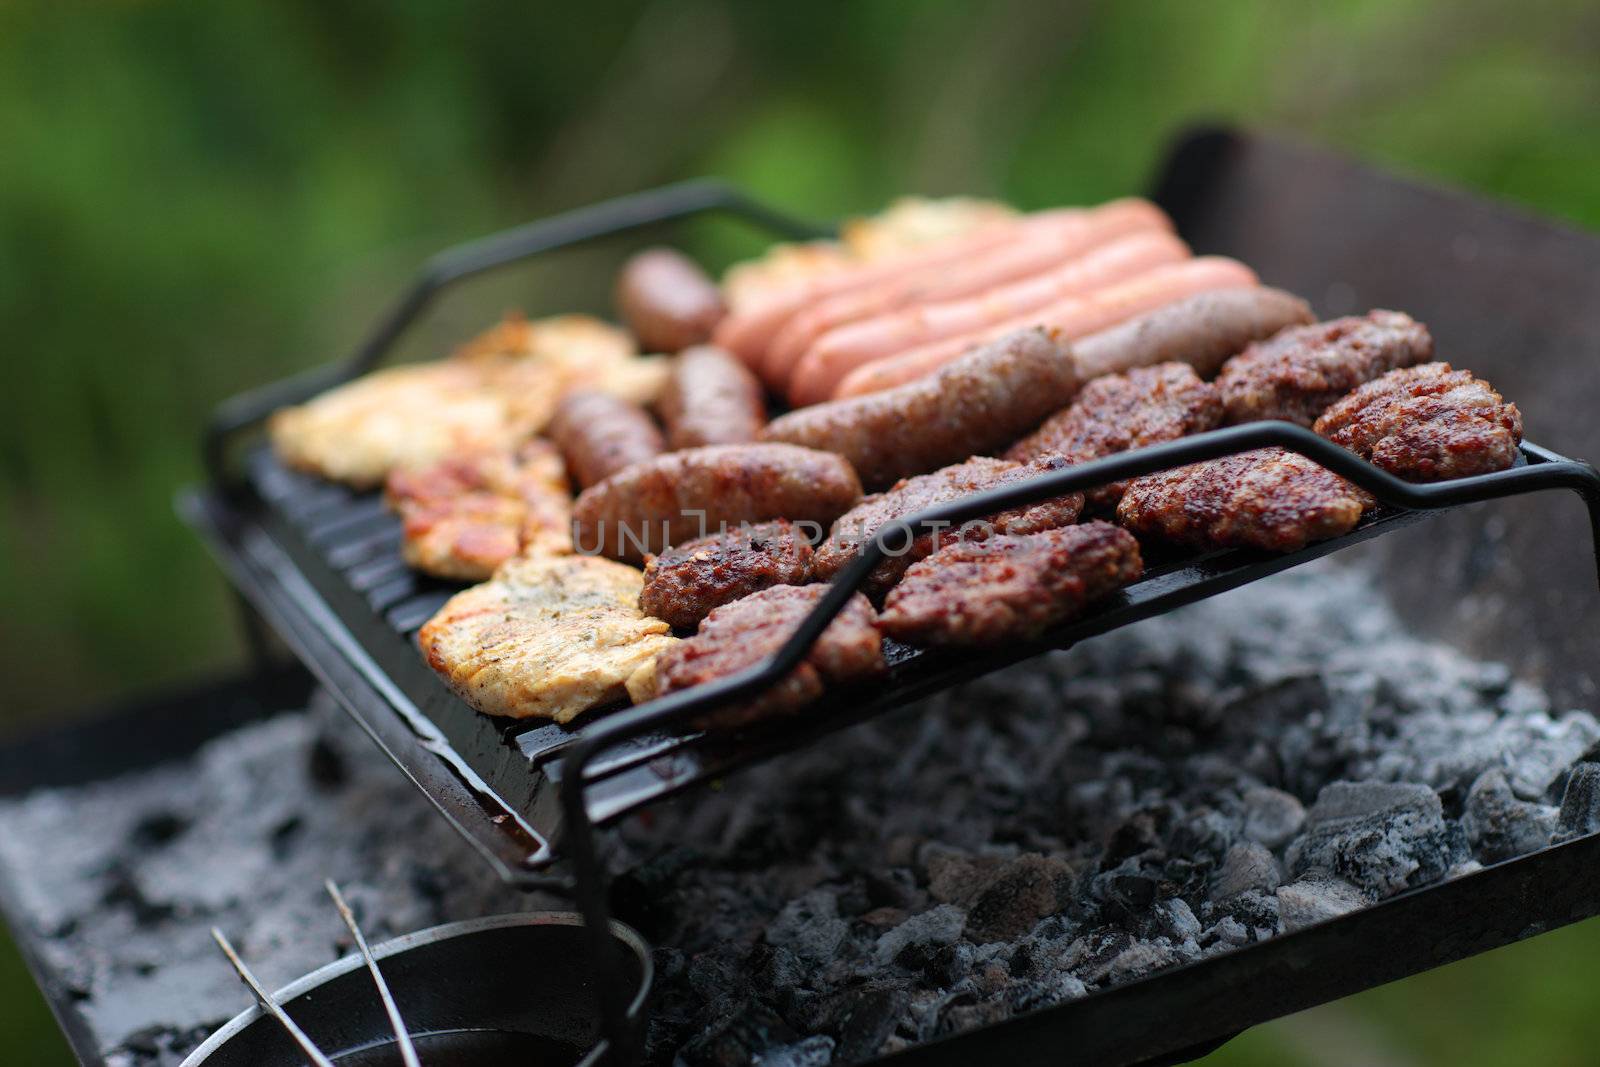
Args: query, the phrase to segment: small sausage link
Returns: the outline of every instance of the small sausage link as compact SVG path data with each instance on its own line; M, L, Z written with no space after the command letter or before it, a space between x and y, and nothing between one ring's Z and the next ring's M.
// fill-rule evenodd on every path
M580 489L594 485L627 466L656 457L666 449L662 434L648 414L640 407L608 393L595 390L573 390L562 399L546 431L560 450L570 476Z
M767 419L763 389L753 372L729 352L713 346L695 346L680 353L672 362L668 380L657 407L667 431L667 441L673 450L720 444L736 444L756 440Z
M618 275L614 297L618 312L645 351L673 353L693 345L705 343L726 312L719 288L698 264L683 254L668 248L652 248L631 256Z

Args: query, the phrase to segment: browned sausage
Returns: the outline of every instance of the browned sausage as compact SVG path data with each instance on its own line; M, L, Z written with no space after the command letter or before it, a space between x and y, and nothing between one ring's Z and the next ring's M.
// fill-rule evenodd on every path
M963 356L932 375L892 389L803 408L772 421L763 433L764 438L836 452L848 458L868 488L877 488L1006 446L1073 399L1079 382L1071 352L1041 327L1015 332Z
M664 438L651 418L642 408L608 393L592 390L573 390L562 399L547 429L548 435L560 449L570 476L581 489L594 485L624 467L653 458L665 450Z
M734 356L714 346L703 345L686 349L671 362L668 380L657 407L667 431L669 446L675 450L715 444L730 444L755 441L767 419L762 387L753 372Z
M675 544L745 523L782 518L821 529L855 504L861 495L861 486L849 463L837 455L786 444L743 444L706 447L671 453L628 467L580 494L574 506L574 538L577 551L636 563Z
M933 372L980 343L1030 325L1041 324L1059 332L1068 342L1098 332L1167 304L1206 291L1256 284L1256 276L1247 266L1225 257L1207 256L1156 267L1140 275L1088 292L1073 296L1000 325L983 328L971 334L949 338L892 355L858 367L845 376L836 389L834 397L858 396L905 383Z
M1314 317L1306 302L1284 291L1270 288L1242 287L1207 292L1172 303L1107 330L1084 337L1072 346L1081 377L1088 379L1172 361L1188 363L1203 378L1213 377L1228 358L1243 350L1250 342L1267 338L1286 327L1313 323Z
M630 258L618 275L614 297L618 312L644 350L671 353L707 341L726 312L719 288L693 260L670 248L651 248Z

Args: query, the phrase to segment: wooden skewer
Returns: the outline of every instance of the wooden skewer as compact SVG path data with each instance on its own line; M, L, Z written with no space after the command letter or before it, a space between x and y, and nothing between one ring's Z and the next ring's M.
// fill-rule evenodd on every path
M396 1038L404 1067L422 1067L417 1053L386 981L349 906L335 883L330 879L325 881L325 887L348 928L373 979Z
M332 1061L328 1059L267 991L242 960L220 928L213 926L211 932L213 937L243 982L253 995L260 1007L279 1023L295 1042L314 1067L335 1067Z

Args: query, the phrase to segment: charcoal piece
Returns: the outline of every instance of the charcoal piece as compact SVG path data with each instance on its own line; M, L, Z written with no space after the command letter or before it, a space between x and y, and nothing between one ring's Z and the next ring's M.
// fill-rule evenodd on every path
M744 1067L760 1057L763 1051L774 1046L793 1045L801 1037L768 1007L755 1001L748 1001L736 1010L722 1017L705 1031L685 1045L677 1054L677 1062L685 1067Z
M1369 903L1365 894L1355 886L1339 879L1319 874L1279 887L1276 894L1284 931L1292 931L1363 908Z
M1011 1013L1003 998L977 1002L954 1003L945 1008L940 1015L936 1032L940 1034L958 1033L963 1031L992 1025L1004 1021Z
M873 1057L907 1014L910 999L903 989L888 985L870 985L846 989L832 997L824 1010L825 1020L824 1026L835 1038L835 1058L841 1062L855 1062Z
M1421 784L1374 782L1335 782L1323 788L1308 815L1304 832L1288 848L1287 863L1295 877L1318 871L1349 881L1375 900L1440 879L1453 863L1452 841L1437 793Z
M1079 971L1079 977L1088 985L1115 985L1141 977L1181 961L1182 957L1174 947L1161 940L1144 940L1134 939L1113 955L1086 971Z
M767 929L766 938L769 944L788 949L801 959L815 963L825 962L834 958L848 935L849 923L838 916L836 898L826 890L813 890L787 904Z
M1580 712L1570 712L1554 722L1541 723L1529 732L1531 736L1519 740L1515 759L1508 768L1507 779L1515 794L1526 800L1550 800L1550 791L1573 764L1582 759L1600 742L1600 729L1592 715Z
M1555 832L1558 808L1517 799L1501 769L1493 769L1482 774L1472 786L1466 797L1462 824L1474 855L1482 863L1494 863L1546 847Z
M794 1043L765 1050L760 1053L758 1062L764 1067L826 1067L834 1060L835 1040L827 1035L814 1035Z
M1584 762L1576 765L1569 775L1559 812L1554 839L1557 843L1585 836L1600 831L1600 763Z
M974 947L969 942L958 941L953 944L943 946L931 953L923 972L928 981L944 987L952 987L970 974L973 968L976 955Z
M1170 898L1159 902L1153 910L1155 919L1154 926L1161 935L1176 943L1181 943L1198 938L1202 931L1201 924L1188 904L1180 898Z
M1243 795L1244 809L1244 835L1268 848L1275 850L1286 844L1299 832L1305 821L1305 809L1298 799L1291 794L1269 787L1248 789Z
M925 860L930 892L934 899L942 903L952 903L968 906L975 902L997 877L1004 861L996 856L969 856L945 850L934 850L929 852Z
M996 877L971 906L967 922L968 936L977 942L1010 939L1027 932L1039 920L1058 911L1068 902L1072 884L1071 871L1062 860L1035 854L1023 854L1005 864Z
M1273 892L1281 882L1281 876L1275 859L1269 850L1258 842L1250 841L1233 845L1227 852L1213 880L1211 892L1214 899L1228 899L1250 890Z
M881 966L894 961L907 948L914 947L929 950L953 944L959 939L967 921L967 915L959 908L949 904L943 904L908 919L879 937L874 950L876 960Z

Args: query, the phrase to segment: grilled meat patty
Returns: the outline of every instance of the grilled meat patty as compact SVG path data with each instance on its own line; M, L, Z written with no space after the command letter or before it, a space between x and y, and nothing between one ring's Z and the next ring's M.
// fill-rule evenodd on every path
M562 461L552 444L533 439L513 450L500 449L458 453L431 465L396 469L387 479L386 500L403 519L403 556L412 567L435 576L452 580L479 581L489 577L498 566L524 550L559 554L571 552L571 498Z
M1254 343L1224 365L1217 381L1229 424L1280 418L1309 427L1330 404L1360 385L1390 371L1431 359L1434 345L1427 328L1403 313L1375 309L1367 314L1282 330L1267 340Z
M860 500L860 485L848 461L837 455L787 444L761 443L705 447L670 453L627 467L580 494L574 507L574 535L579 552L596 552L629 562L642 561L645 555L726 527L781 518L820 527L831 522Z
M1027 464L976 456L962 463L901 481L883 493L870 495L835 522L828 538L818 549L812 561L812 578L831 581L886 524L940 504L951 502L982 491L1022 481L1041 473L1068 465L1061 459L1046 459ZM1083 494L1074 493L1031 505L1005 511L967 525L917 537L904 551L887 556L872 572L863 590L875 598L892 587L911 564L931 554L937 547L957 539L980 540L995 533L1029 533L1075 523L1083 507Z
M656 688L659 695L696 686L750 667L778 650L827 591L827 586L775 586L716 608L701 622L698 632L667 651L656 662ZM800 665L773 688L746 702L710 712L699 725L734 728L767 716L795 711L821 696L826 687L871 677L886 670L871 603L856 593L824 631Z
M1022 463L1050 455L1078 464L1128 450L1215 428L1222 421L1223 409L1217 389L1201 379L1187 363L1169 362L1090 380L1071 405L1047 419L1037 431L1010 447L1005 458ZM1127 483L1119 481L1086 492L1086 506L1093 511L1114 508Z
M1415 482L1438 481L1506 469L1514 463L1522 434L1522 418L1515 404L1507 402L1487 383L1442 361L1394 371L1362 386L1329 408L1315 423L1315 431L1396 476Z
M1341 535L1352 529L1373 500L1369 494L1299 454L1277 447L1268 447L1155 474L1131 481L1117 509L1117 522L1139 535L1156 537L1202 549L1251 546L1279 552L1295 551L1312 542Z
M885 634L910 644L978 646L1025 640L1080 613L1088 605L1138 577L1143 569L1138 544L1133 535L1105 521L1097 521L1024 535L1000 535L981 542L957 542L912 565L889 595L878 625Z
M648 672L657 655L677 643L665 622L643 615L637 605L643 578L635 568L595 557L534 555L515 558L500 568L491 580L454 595L422 629L417 640L428 663L465 701L484 714L518 718L539 717L565 723L588 709L619 701L637 684L636 676Z
M639 607L649 615L664 620L677 630L693 630L712 609L775 585L802 585L807 581L813 549L805 535L786 519L749 526L740 526L675 546L647 560Z

